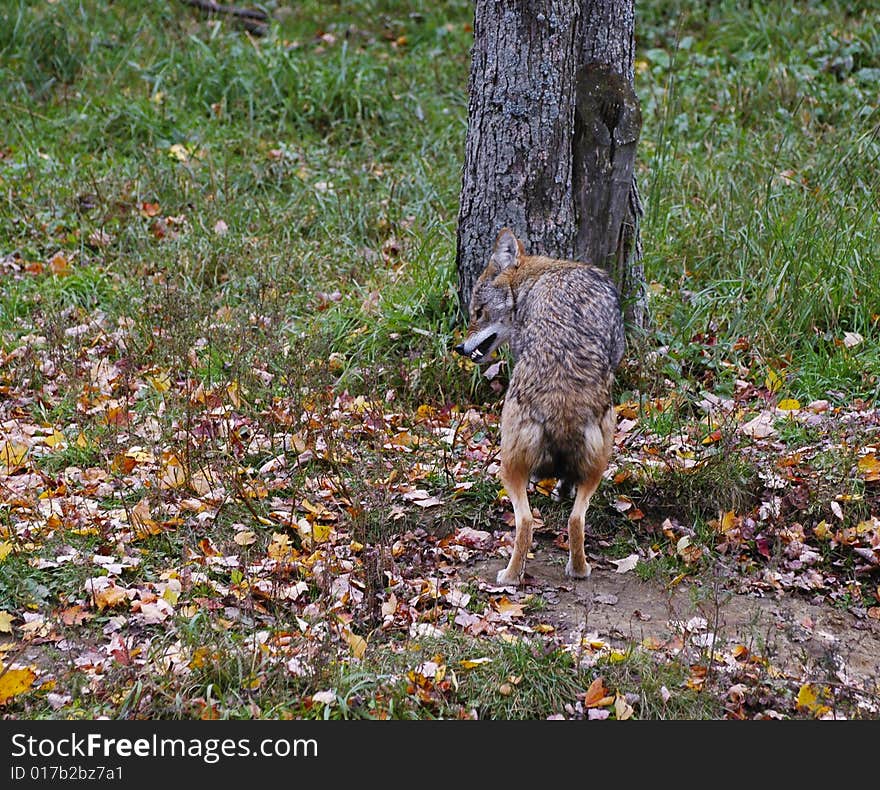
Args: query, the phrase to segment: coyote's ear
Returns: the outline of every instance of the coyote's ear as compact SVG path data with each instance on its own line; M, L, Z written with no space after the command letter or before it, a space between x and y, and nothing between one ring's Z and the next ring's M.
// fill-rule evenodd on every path
M503 228L499 233L496 239L494 250L492 256L496 264L502 271L507 269L516 265L524 254L524 249L522 245L511 230L507 228Z

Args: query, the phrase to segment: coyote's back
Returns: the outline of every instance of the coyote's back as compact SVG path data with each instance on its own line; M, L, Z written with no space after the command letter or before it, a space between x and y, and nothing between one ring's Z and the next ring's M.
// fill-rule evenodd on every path
M606 272L582 263L525 255L522 244L506 228L499 233L492 256L473 289L467 338L456 350L481 363L504 342L509 342L515 362L502 413L501 474L514 507L517 526L516 544L509 566L498 575L501 583L516 583L522 577L525 555L531 543L531 513L525 489L531 474L564 478L578 487L569 524L571 554L566 573L580 578L589 574L583 547L583 517L590 498L598 485L610 457L615 421L612 400L613 375L624 353L624 336L618 294Z

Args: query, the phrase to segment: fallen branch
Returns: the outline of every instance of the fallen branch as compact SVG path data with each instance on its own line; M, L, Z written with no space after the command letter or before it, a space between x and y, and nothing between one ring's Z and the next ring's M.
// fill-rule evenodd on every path
M268 16L264 11L256 9L246 9L228 5L223 5L211 0L181 0L184 4L197 9L210 16L224 14L234 17L236 22L246 29L250 33L260 36L265 35L267 31Z

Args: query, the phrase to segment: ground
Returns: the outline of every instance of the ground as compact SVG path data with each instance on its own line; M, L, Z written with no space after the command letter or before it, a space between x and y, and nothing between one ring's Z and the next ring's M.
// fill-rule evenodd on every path
M872 2L672 4L645 0L638 7L635 78L644 120L636 173L645 208L641 231L652 319L648 334L631 333L614 392L617 426L612 463L588 512L594 575L578 585L563 580L566 503L553 503L542 480L531 499L542 521L525 589L498 589L493 581L512 539L511 508L497 477L498 417L510 371L505 353L484 370L450 353L463 332L454 261L474 9L468 0L269 3L260 35L178 3L17 0L0 6L0 201L0 711L7 718L502 718L665 719L878 717L876 676L871 657L880 620L880 234L876 85L880 72L880 29Z
M673 588L650 580L642 580L634 573L619 574L602 556L591 558L597 564L588 580L574 581L563 575L563 551L540 540L529 563L526 583L515 596L541 595L548 607L539 617L573 642L581 634L594 633L620 650L635 644L682 646L689 639L698 654L714 639L714 647L743 645L752 653L760 654L791 679L813 678L818 682L842 683L860 689L877 689L880 676L880 623L875 620L860 618L818 600L809 601L792 595L755 596L682 583ZM494 573L504 565L498 561L481 561L461 571L462 578L493 586Z

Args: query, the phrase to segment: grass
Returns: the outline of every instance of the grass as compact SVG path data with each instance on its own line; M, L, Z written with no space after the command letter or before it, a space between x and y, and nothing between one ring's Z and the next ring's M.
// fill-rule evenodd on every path
M428 420L414 419L418 409L448 410L466 403L496 404L501 386L448 352L462 332L456 305L455 228L465 131L472 6L463 0L277 4L268 36L253 40L225 20L206 20L178 4L14 1L0 8L0 230L0 353L12 355L0 384L31 393L27 414L66 433L67 445L39 456L38 471L55 487L79 484L68 470L109 469L126 496L108 495L103 512L147 503L165 533L141 540L139 582L147 583L185 557L257 556L273 547L274 529L265 524L276 496L313 501L326 478L345 488L346 509L338 514L358 541L393 546L401 534L423 531L441 540L455 527L498 529L498 484L488 471L497 453L497 426L491 421L463 432L440 460ZM646 205L642 236L654 323L647 337L632 337L617 399L638 404L639 431L658 448L684 434L699 448L690 468L672 463L602 487L590 513L615 556L655 543L661 555L638 571L665 580L703 568L684 564L671 540L628 520L612 506L625 496L653 523L680 515L710 559L719 539L708 524L722 512L744 513L759 505L758 473L768 471L733 436L735 424L709 425L699 403L707 392L730 398L748 386L769 404L787 399L874 403L880 393L880 234L880 117L875 101L880 65L880 25L869 2L690 4L639 2L636 83L645 114L637 175ZM344 663L319 639L308 658L322 669L299 676L254 656L253 631L290 614L280 603L247 599L248 573L215 566L182 597L185 605L214 596L224 599L224 624L246 613L248 628L224 625L204 610L148 631L159 663L179 649L201 652L188 679L139 676L121 666L105 694L73 694L69 715L414 717L437 716L538 717L561 712L596 676L558 646L452 637L437 644L395 643L360 666ZM179 453L188 471L220 468L230 489L245 480L253 496L229 495L212 518L171 532L179 512L158 478L145 487L127 480L121 442L129 412L141 432L130 443ZM656 664L637 651L600 667L608 685L638 696L637 715L646 718L719 716L719 706L687 687L688 666ZM0 561L0 610L62 608L79 594L87 569L36 570L18 552ZM835 447L806 458L828 481L803 508L809 532L843 491L849 528L872 514L875 494L853 475L854 449ZM443 510L392 515L398 483L413 472L445 501ZM105 356L124 372L112 390L117 422L90 411L88 388ZM84 539L70 519L45 541L46 556L75 547L113 554L112 530ZM261 492L262 473L292 432L308 451L277 489ZM439 653L449 670L483 652L492 662L456 674L457 687L407 674ZM780 421L776 425L785 450L810 452L824 437L810 425ZM390 460L381 436L369 430L387 419L412 442L406 454ZM465 448L482 466L470 489L456 490L455 453ZM209 433L208 408L234 413L233 442ZM563 525L569 508L537 500L551 525ZM321 417L292 423L283 405L292 400ZM104 612L76 634L98 640L111 615ZM826 558L854 569L845 548L823 544ZM234 541L242 526L257 532L250 554ZM364 595L387 595L381 567ZM311 694L335 689L334 705L311 704ZM357 457L340 437L357 422ZM40 695L25 714L54 715ZM666 703L658 694L663 685L686 689ZM128 380L126 371L147 370L147 383ZM701 444L716 427L724 434L720 443ZM549 604L537 597L527 605L533 615Z

